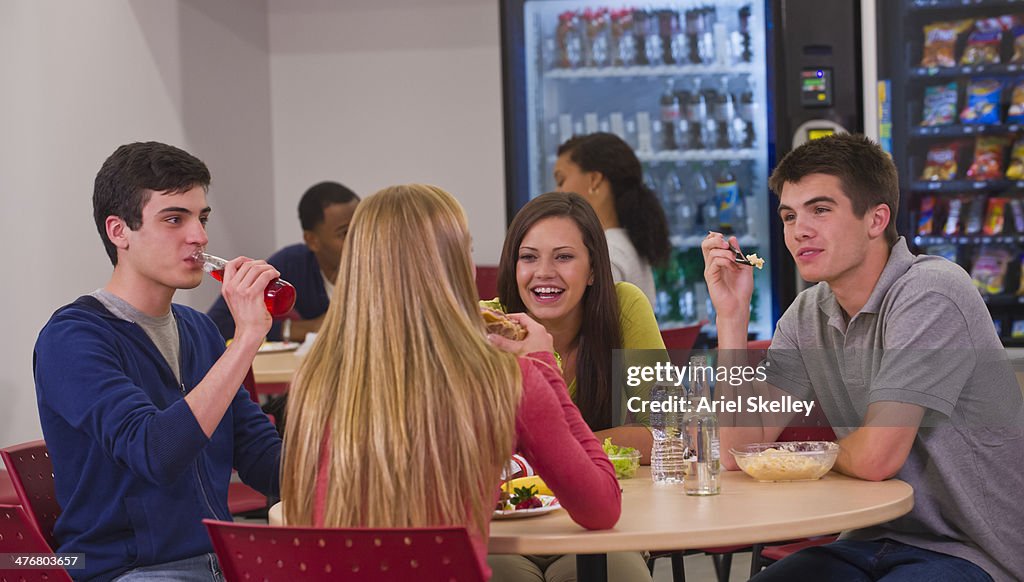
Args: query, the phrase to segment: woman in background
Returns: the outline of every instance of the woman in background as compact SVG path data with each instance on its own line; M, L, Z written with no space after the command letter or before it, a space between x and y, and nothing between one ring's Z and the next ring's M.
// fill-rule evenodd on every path
M605 232L614 280L632 283L641 289L651 303L655 304L655 287L652 266L660 266L669 258L671 250L667 220L657 196L644 184L641 164L632 150L621 138L609 133L595 133L571 138L559 147L554 172L555 183L559 191L572 192L583 196L593 207Z
M502 467L515 449L523 453L576 522L589 529L611 528L619 518L621 495L611 463L569 399L551 352L551 338L540 325L524 316L511 316L529 331L525 341L502 343L513 354L501 351L488 341L476 298L465 213L451 195L436 187L415 184L387 188L362 202L354 215L341 261L342 272L323 325L291 388L282 475L282 496L286 524L331 527L403 527L461 525L468 527L484 572L489 521L497 501Z
M666 361L665 348L650 304L636 285L613 282L603 231L594 210L580 195L556 192L534 198L520 210L509 227L498 267L498 299L482 303L488 307L511 313L524 312L542 325L551 334L570 396L600 440L611 437L616 445L638 448L646 464L654 439L646 426L647 414L636 415L632 426L616 426L624 420L613 416L613 401L622 404L626 399L612 388L623 387L625 378L613 379L613 349L649 351L626 353L631 359L640 354L643 361L625 360L624 365L650 365L660 359ZM492 555L488 559L494 571L494 582L537 580L558 581L575 579L575 560L573 556L522 556ZM640 552L608 554L609 580L650 580L650 576ZM646 387L639 387L628 395L646 396Z

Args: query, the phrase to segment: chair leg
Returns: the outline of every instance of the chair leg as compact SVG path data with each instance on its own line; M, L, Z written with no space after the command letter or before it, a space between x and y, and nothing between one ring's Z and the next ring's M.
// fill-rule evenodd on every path
M763 544L754 544L752 547L751 563L750 570L750 577L752 577L760 571L764 567L763 560L761 556L761 552L763 549Z
M712 557L718 582L729 582L731 570L732 558L732 553L728 553L724 554L714 554Z
M673 582L685 582L684 552L680 551L676 551L671 554L671 559Z

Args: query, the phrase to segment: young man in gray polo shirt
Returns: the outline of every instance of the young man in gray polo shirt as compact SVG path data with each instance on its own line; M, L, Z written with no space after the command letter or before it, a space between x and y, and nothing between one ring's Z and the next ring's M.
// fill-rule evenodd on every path
M1019 580L1024 574L1024 536L1020 527L1024 514L1024 402L983 300L962 268L939 257L912 255L894 227L899 192L895 165L877 145L863 136L839 135L807 143L785 157L770 179L770 188L779 195L785 242L803 279L819 284L801 293L780 319L767 358L766 381L742 388L775 400L786 394L817 399L837 434L841 451L834 470L869 481L896 477L914 486L916 506L908 515L879 526L848 532L838 542L801 551L767 568L755 580ZM720 350L745 349L753 280L751 267L737 264L724 236L712 232L703 243L706 279L716 311ZM722 451L747 443L774 441L792 415L782 414L726 419L721 430ZM731 454L722 460L729 469L737 469Z

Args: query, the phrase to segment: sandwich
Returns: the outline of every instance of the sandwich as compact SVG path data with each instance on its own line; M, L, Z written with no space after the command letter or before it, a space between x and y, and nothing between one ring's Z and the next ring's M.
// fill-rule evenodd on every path
M504 314L498 311L487 308L481 308L481 315L485 323L488 334L496 334L511 340L518 341L525 339L527 333L525 328L518 323L510 319Z

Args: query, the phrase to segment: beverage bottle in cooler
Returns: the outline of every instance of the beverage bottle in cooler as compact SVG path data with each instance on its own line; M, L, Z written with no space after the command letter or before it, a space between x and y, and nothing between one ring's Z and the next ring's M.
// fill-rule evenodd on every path
M599 8L590 12L587 22L588 57L588 65L594 67L604 67L609 64L610 56L610 28L608 8Z
M636 55L636 63L642 65L646 65L650 64L647 57L646 48L647 27L648 13L644 10L640 8L632 9L632 26L634 34Z
M659 193L659 200L667 214L679 192L682 191L682 185L678 174L673 168L669 168L662 181L660 187L655 190Z
M706 147L703 137L704 126L707 118L707 104L706 99L701 89L701 80L698 76L695 80L695 88L684 105L688 134L685 138L685 143L686 149L702 149Z
M661 123L662 121L660 145L663 151L670 151L679 149L677 137L680 115L680 104L677 96L674 90L674 79L669 78L666 83L666 89L663 93L660 99Z
M686 469L684 457L688 449L687 437L684 421L685 391L682 386L671 384L656 384L651 390L651 402L659 404L652 407L650 415L651 429L654 440L651 452L651 474L654 482L669 484L684 482Z
M720 93L714 89L708 89L706 92L707 112L704 125L703 140L707 148L712 149L721 148L719 141L720 127L721 123L720 120L722 105Z
M719 205L718 219L720 229L725 233L742 234L736 231L745 227L745 221L742 227L739 219L746 214L741 210L737 213L737 207L742 204L737 180L732 172L727 167L717 179L715 185L716 195Z
M659 20L657 11L651 10L645 11L645 38L644 51L647 60L647 64L654 66L663 64L663 56L664 58L662 38L660 32Z
M667 51L670 56L672 63L679 65L687 64L688 56L688 44L687 37L685 33L685 23L684 18L679 11L671 10L671 29L669 38L666 42Z
M750 30L750 20L752 11L750 5L746 5L738 10L739 24L738 37L739 41L735 51L739 61L747 63L752 62L753 55L752 48L752 40Z
M717 231L721 228L719 221L719 204L715 197L711 195L702 205L702 215L703 223L702 230L713 231Z
M752 88L748 84L741 90L739 99L740 103L739 107L738 124L742 124L742 131L738 134L740 137L740 145L737 147L749 148L753 147L755 142L756 136L754 126L755 118L757 114L757 107L755 102Z
M716 10L714 6L706 6L698 9L700 25L698 28L699 32L698 39L698 51L699 59L697 62L704 64L712 64L715 60L715 52L714 27L716 20Z
M633 16L633 10L624 8L624 9L612 11L611 16L611 43L610 50L612 54L612 63L616 66L632 66L636 59L636 39L634 35Z
M583 37L584 33L581 27L579 15L573 11L567 11L559 14L559 24L556 31L556 38L558 46L559 56L558 60L562 68L576 68L582 64L584 57Z
M681 37L685 54L685 38L682 38L682 29L680 25L678 12L671 9L658 10L659 30L663 54L663 61L668 64L682 64L682 60L676 57L681 53L675 46L677 43L677 37Z
M685 22L684 28L687 44L687 49L688 59L691 64L700 64L699 40L702 33L700 29L702 22L700 19L699 8L687 9L684 14Z
M723 77L721 88L717 95L717 102L715 107L716 129L716 147L720 149L730 149L733 145L733 141L731 138L733 123L736 118L736 110L733 96L729 90L727 77Z
M687 453L687 468L684 481L684 490L687 495L714 495L720 493L719 475L720 471L719 426L716 414L706 409L698 411L698 401L712 402L708 375L711 369L707 365L706 356L691 356L689 364L690 384L688 409L684 419L684 424L690 447Z

